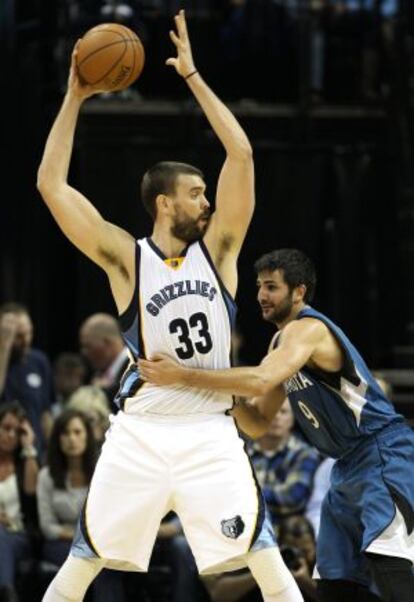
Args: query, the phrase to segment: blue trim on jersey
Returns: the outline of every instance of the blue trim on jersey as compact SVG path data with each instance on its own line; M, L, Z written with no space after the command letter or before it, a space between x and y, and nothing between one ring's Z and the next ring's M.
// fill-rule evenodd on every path
M203 240L199 240L199 245L217 280L222 294L223 299L225 303L229 318L230 325L232 331L235 326L236 317L237 313L237 306L235 301L233 297L224 284L221 278L205 244Z
M133 396L143 383L140 379L138 368L136 364L130 364L121 379L119 389L114 401L122 409L123 404L126 399Z
M146 240L148 244L155 253L164 261L171 259L182 258L186 256L188 250L193 243L189 243L177 257L169 258L165 255L162 251L154 242L151 237L147 237Z
M139 271L141 252L140 245L136 242L135 253L135 286L133 294L130 302L127 308L123 313L119 315L118 319L121 327L122 332L128 331L131 327L135 319L138 306L139 292Z
M86 506L87 500L85 500L79 517L75 534L70 551L73 556L87 558L99 558L100 556L92 542L88 532L86 521Z
M135 253L135 272L136 276L134 292L128 308L119 316L119 321L123 338L127 346L131 352L136 361L139 357L145 357L145 348L140 327L139 319L141 314L140 301L140 276L141 254L141 248L137 241Z
M297 420L311 444L324 454L336 458L342 457L352 451L363 439L372 434L377 433L390 424L404 422L403 417L396 412L392 404L386 397L373 377L361 356L340 328L324 315L308 306L298 314L297 319L310 318L321 320L333 334L344 352L344 364L341 370L335 373L331 373L318 369L311 368L305 365L298 373L285 382L285 387Z

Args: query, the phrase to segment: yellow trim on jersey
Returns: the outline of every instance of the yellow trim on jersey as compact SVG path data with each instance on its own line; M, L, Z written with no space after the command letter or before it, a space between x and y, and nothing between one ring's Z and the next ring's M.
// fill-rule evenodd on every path
M180 269L185 258L186 257L180 257L176 258L167 258L163 260L165 265L166 265L172 269L176 270Z

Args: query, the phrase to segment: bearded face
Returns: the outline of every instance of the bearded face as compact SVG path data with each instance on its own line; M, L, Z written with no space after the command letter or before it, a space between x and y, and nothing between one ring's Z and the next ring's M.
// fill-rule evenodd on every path
M192 217L177 205L176 210L176 214L173 222L171 226L171 235L186 243L190 243L200 239L204 236L208 226L210 214L210 210L209 209L201 211L197 217Z
M284 298L277 301L277 303L274 303L267 301L261 304L262 314L263 318L267 321L274 323L282 323L288 318L292 311L293 305L292 295L289 290Z
M258 275L258 301L260 305L263 319L272 323L279 324L284 322L291 315L294 308L294 294L285 281L283 275L279 269L272 272L264 272Z

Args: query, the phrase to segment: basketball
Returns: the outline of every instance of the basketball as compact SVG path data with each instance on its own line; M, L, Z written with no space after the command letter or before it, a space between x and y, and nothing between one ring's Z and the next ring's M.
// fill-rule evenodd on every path
M122 90L130 86L141 74L145 60L145 54L143 46L137 35L129 28L117 23L106 23L94 27L86 32L79 43L77 55L77 64L78 74L81 82L106 91L115 91Z

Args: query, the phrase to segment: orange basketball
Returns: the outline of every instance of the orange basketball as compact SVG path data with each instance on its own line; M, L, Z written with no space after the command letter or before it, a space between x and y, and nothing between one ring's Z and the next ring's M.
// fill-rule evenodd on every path
M77 60L78 73L82 82L103 90L110 91L122 90L130 86L141 74L145 60L145 54L143 46L137 35L129 28L117 23L106 23L97 26L87 31L82 38L78 47Z

